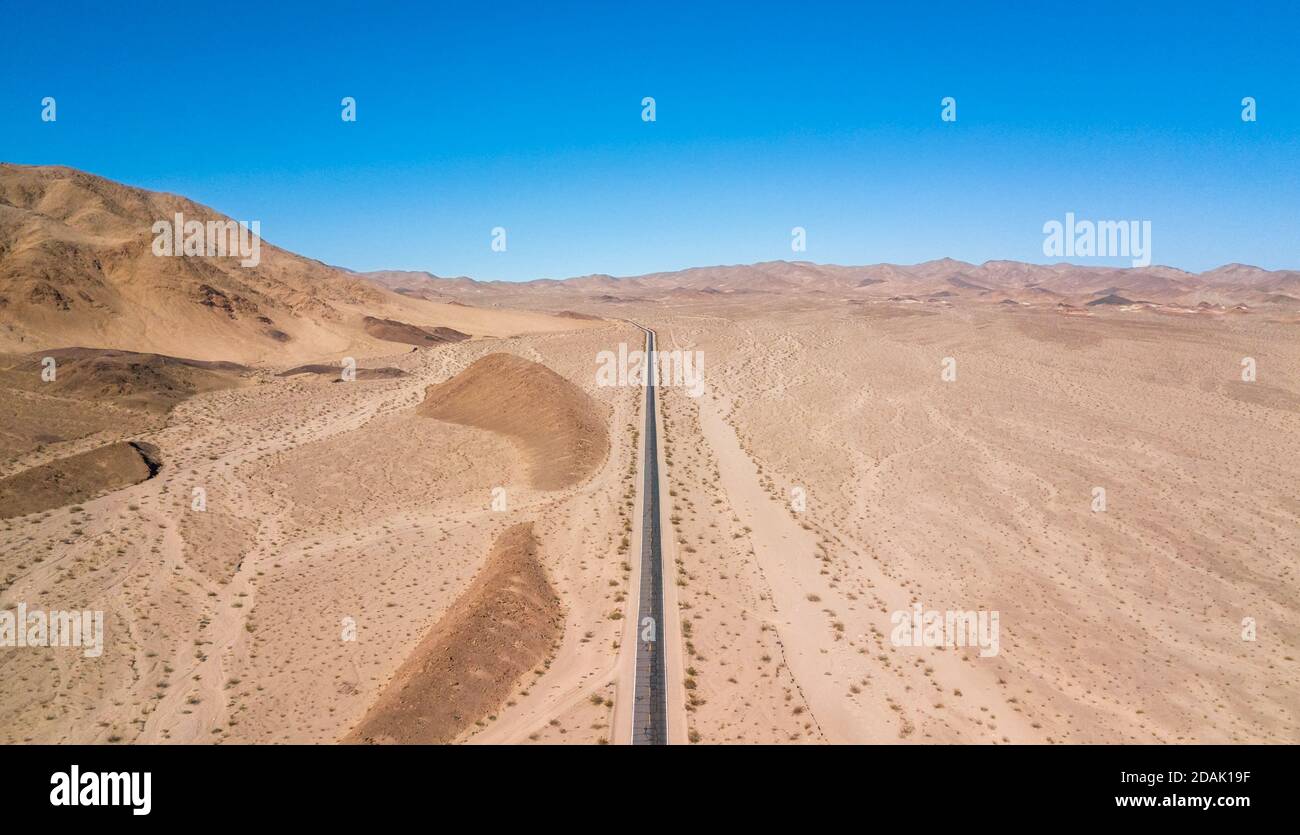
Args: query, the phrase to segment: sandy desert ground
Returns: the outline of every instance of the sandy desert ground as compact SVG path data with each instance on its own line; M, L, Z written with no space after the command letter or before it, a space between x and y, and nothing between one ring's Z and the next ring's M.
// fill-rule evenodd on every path
M691 627L692 730L704 741L1143 742L1293 742L1300 738L1296 556L1300 523L1295 462L1300 461L1300 351L1295 322L1164 317L1140 312L1069 317L1052 311L946 306L923 309L885 303L828 311L819 305L763 311L732 308L668 318L660 325L661 343L704 351L709 392L696 400L674 390L665 398L683 606ZM889 614L921 603L925 610L999 611L1002 643L996 658L973 650L893 646ZM1262 370L1254 383L1241 381L1241 358L1253 356ZM956 358L957 379L941 380L943 358ZM1093 487L1106 488L1106 511L1093 511ZM1257 623L1256 640L1242 639L1244 617ZM796 489L807 495L804 513L791 509Z
M145 433L165 462L156 477L79 504L3 520L4 600L38 600L48 609L104 609L105 654L93 660L72 651L4 652L3 728L8 741L335 741L349 734L425 636L472 584L501 534L517 524L533 526L537 561L558 591L551 640L505 681L510 704L520 715L546 715L519 737L553 731L591 742L608 735L608 709L571 726L549 720L585 703L616 659L622 625L612 617L627 593L626 549L619 545L627 519L631 438L612 434L586 453L591 470L535 486L527 443L497 432L420 415L426 386L451 379L480 357L507 354L589 380L589 415L610 426L630 423L639 405L631 390L598 389L583 368L605 337L582 330L522 340L478 340L385 358L382 365L407 371L403 378L343 383L320 375L259 375L256 384L195 395L175 408L163 429ZM549 455L562 426L558 419L528 439ZM472 715L452 736L471 736L493 724L487 715ZM205 510L193 510L194 488L204 490ZM347 618L355 625L355 640L345 640ZM516 401L518 415L530 414L527 400ZM591 446L589 432L572 439Z
M819 306L633 312L657 325L662 347L704 351L706 394L664 389L662 419L673 584L680 608L688 738L701 742L1289 742L1297 740L1297 467L1300 460L1300 352L1295 323L1108 313L1082 318L985 306L923 310L886 304ZM8 651L1 693L6 741L333 741L348 738L488 565L496 542L514 525L531 523L553 603L550 637L478 684L491 691L445 728L410 727L392 741L610 741L633 565L622 539L632 533L638 389L596 387L592 358L619 339L636 345L630 325L607 323L584 330L503 340L476 340L366 361L406 371L399 379L339 383L318 375L260 376L256 384L202 393L177 405L164 428L143 434L166 462L157 477L93 500L3 521L4 602L37 599L49 608L104 608L109 638L103 658ZM480 357L504 354L543 364L586 393L609 434L595 470L538 488L527 445L503 433L421 416L426 386L454 378ZM890 612L923 608L1000 612L1001 652L892 646ZM1255 357L1260 378L1242 383L1239 360ZM206 512L190 510L193 487L206 489ZM956 381L941 380L942 358L957 359ZM1106 511L1092 510L1094 486L1107 488ZM507 511L492 510L493 487L505 487ZM1256 641L1240 637L1245 617L1258 621ZM796 487L806 494L806 511L791 509ZM343 640L345 617L355 621L356 640ZM540 408L519 400L517 418Z
M61 169L0 168L0 472L0 609L103 610L103 655L66 647L0 647L0 742L619 743L629 722L641 502L643 390L599 384L599 353L643 345L637 322L657 330L660 350L702 352L703 393L668 385L659 400L671 739L691 743L1058 743L1300 742L1300 577L1300 275L1232 265L1199 276L1159 267L1133 271L951 261L852 268L778 263L619 279L603 276L508 285L409 273L351 274L274 249L260 272L145 259L136 229L153 212L194 205ZM899 645L893 614L912 610L998 613L998 648ZM155 294L149 308L134 306L140 275ZM42 380L45 356L57 359L58 380Z

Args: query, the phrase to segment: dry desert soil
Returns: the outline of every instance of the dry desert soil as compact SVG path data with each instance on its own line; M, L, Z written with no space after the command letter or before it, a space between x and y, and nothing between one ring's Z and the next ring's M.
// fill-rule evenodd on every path
M660 351L701 352L702 386L664 385L659 405L671 741L687 743L1063 743L1300 742L1300 274L1232 265L1205 273L953 261L850 267L780 262L617 279L607 276L508 284L407 272L351 273L267 245L259 268L217 258L155 258L148 249L150 223L178 211L221 217L183 198L135 189L67 168L0 166L0 610L103 610L104 654L90 658L76 648L0 646L0 742L624 743L629 720L640 524L644 393L639 385L601 385L600 355L643 345L638 323L656 330ZM969 646L905 646L894 640L894 612L997 612L997 654Z

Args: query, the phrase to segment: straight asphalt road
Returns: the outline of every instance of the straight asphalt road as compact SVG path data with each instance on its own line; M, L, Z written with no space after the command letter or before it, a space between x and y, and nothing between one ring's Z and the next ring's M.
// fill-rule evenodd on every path
M663 583L655 389L653 374L653 359L655 347L655 332L643 328L646 333L647 376L645 410L645 448L640 580L635 668L632 744L668 744L664 646Z

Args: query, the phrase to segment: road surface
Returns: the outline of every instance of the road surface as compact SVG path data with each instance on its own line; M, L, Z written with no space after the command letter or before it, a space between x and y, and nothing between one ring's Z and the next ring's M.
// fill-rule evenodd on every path
M639 599L637 624L632 739L633 745L668 744L665 662L664 596L662 555L655 389L652 368L655 333L642 327L646 334L647 374L645 413L645 445L643 508Z

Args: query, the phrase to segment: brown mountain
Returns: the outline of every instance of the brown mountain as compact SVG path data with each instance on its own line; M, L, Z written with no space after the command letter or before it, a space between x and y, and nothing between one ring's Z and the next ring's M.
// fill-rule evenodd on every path
M572 329L573 322L511 311L473 312L464 307L405 296L352 273L291 253L261 239L258 263L245 266L238 255L190 255L179 257L155 254L155 223L184 219L217 224L232 220L211 209L182 197L131 187L69 168L0 164L0 352L22 353L59 347L113 348L190 358L286 364L299 360L390 351L382 340L365 332L364 317L373 316L421 328L445 327L473 335L507 335L529 331Z

